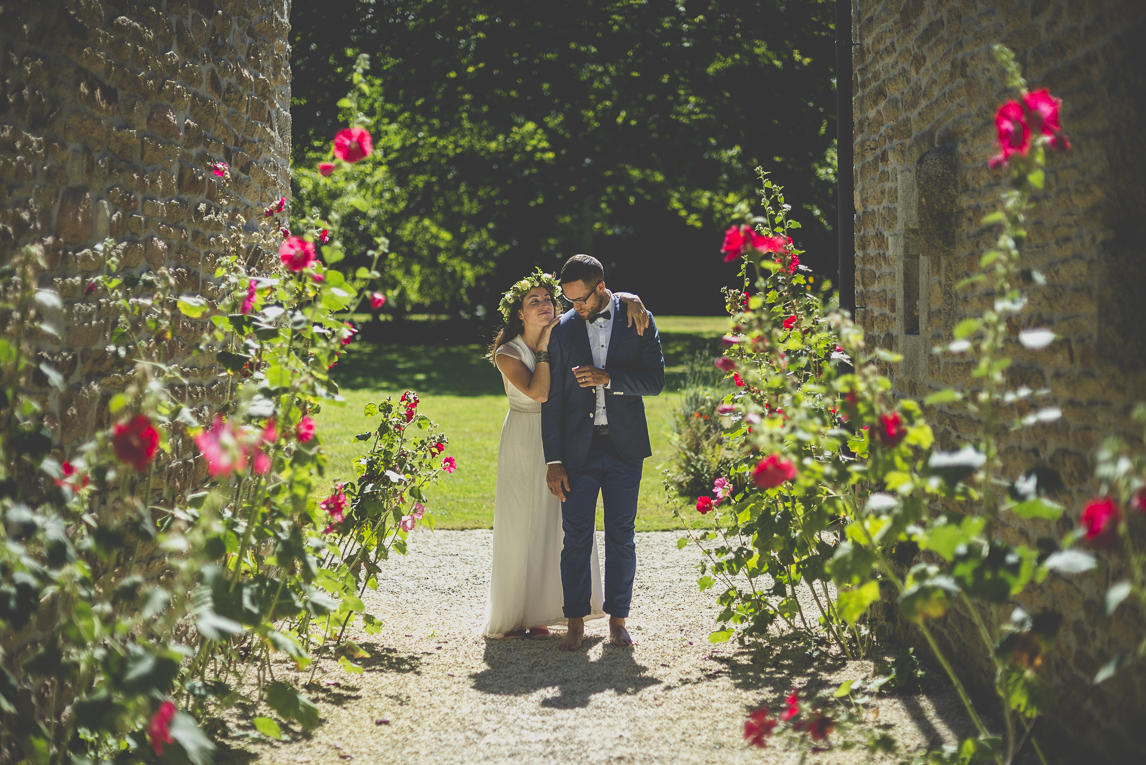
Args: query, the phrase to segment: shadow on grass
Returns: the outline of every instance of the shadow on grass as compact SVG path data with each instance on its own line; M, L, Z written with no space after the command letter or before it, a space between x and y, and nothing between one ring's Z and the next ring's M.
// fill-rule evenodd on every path
M503 395L504 391L500 374L483 356L488 349L481 345L380 345L363 341L349 345L346 354L332 372L333 378L342 389L385 391L412 389L420 394L464 396ZM714 359L720 354L720 339L711 335L680 333L662 333L661 339L666 365L666 389L671 390L678 388L684 363L699 352L710 352Z
M610 691L619 695L633 695L662 681L647 674L647 668L636 661L633 650L607 645L598 660L590 660L589 650L605 638L594 636L585 639L581 650L564 654L556 649L557 637L544 640L487 640L484 657L487 669L471 675L474 689L488 694L522 696L546 689L555 689L556 694L542 700L539 705L546 708L567 709L587 707L594 695Z

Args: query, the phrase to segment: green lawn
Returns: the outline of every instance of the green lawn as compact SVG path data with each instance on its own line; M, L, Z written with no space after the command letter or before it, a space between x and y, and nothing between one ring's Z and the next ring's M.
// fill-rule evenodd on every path
M486 349L476 345L438 346L373 345L354 342L334 372L347 403L342 406L326 406L316 418L330 457L330 475L335 478L353 478L352 460L360 455L363 445L352 438L377 424L364 421L363 406L413 388L422 400L420 411L436 421L451 439L448 453L458 460L458 470L453 475L443 475L429 493L438 528L492 528L497 452L501 427L508 409L498 371L482 357ZM670 416L681 396L674 389L686 359L699 352L719 353L719 338L727 328L727 317L658 317L669 383L665 394L645 400L654 456L645 462L637 521L637 530L660 530L680 528L661 484L661 470L671 461Z

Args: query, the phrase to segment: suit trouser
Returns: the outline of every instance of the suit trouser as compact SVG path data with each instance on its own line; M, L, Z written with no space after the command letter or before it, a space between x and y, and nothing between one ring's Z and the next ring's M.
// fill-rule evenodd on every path
M643 460L627 461L621 458L608 435L594 435L584 465L568 472L570 488L562 505L564 542L561 558L561 571L564 596L563 614L568 618L584 617L591 613L591 585L590 558L595 527L595 513L598 494L602 497L604 511L605 555L604 611L614 617L628 617L635 573L635 521Z

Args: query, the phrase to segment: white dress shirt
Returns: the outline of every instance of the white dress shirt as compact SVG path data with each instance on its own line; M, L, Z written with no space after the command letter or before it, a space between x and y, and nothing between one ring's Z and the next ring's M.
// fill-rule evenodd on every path
M605 367L616 308L614 299L608 307L609 319L598 315L594 321L587 323L587 332L593 358L594 366L604 370ZM606 386L600 385L595 387L596 405L594 420L594 426L607 425L608 423L605 401L605 390Z

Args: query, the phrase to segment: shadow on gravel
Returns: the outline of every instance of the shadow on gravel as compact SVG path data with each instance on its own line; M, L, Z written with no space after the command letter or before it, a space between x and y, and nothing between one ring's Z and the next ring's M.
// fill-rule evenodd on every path
M418 655L402 653L393 648L369 642L360 642L360 647L371 656L366 658L354 659L354 662L365 669L386 671L391 672L420 674L423 661Z
M636 661L633 650L606 645L600 657L592 661L588 651L604 639L600 637L587 637L580 652L564 653L557 651L558 638L541 641L507 640L487 640L484 656L487 669L471 675L476 691L497 695L527 695L552 688L557 692L540 702L542 707L566 709L587 707L592 696L609 691L622 695L635 694L662 681L647 674L648 669Z

